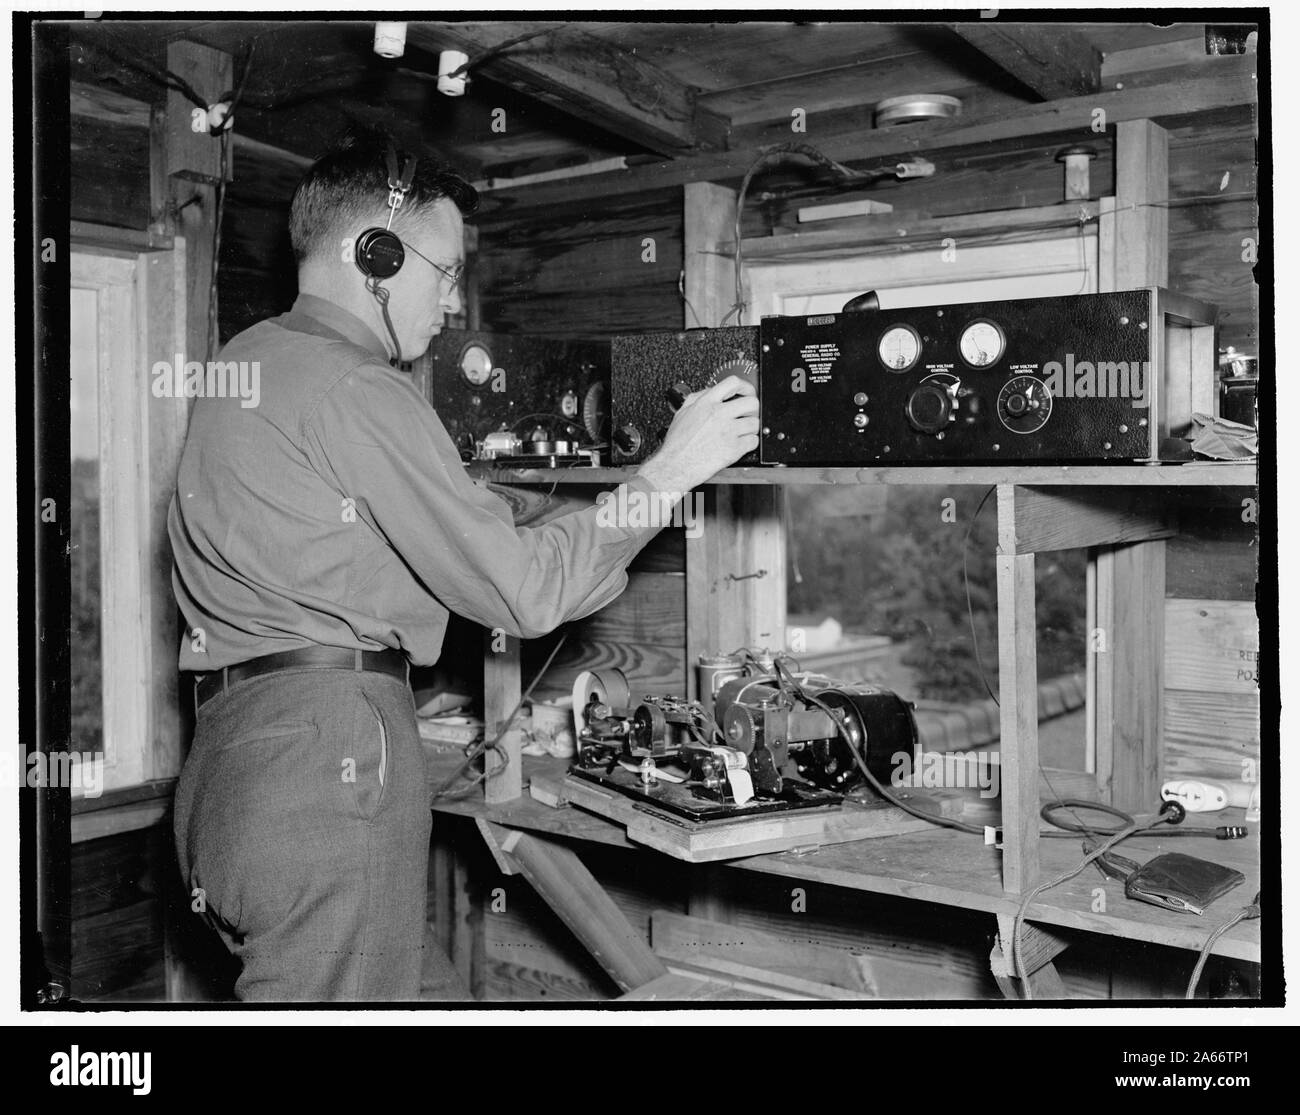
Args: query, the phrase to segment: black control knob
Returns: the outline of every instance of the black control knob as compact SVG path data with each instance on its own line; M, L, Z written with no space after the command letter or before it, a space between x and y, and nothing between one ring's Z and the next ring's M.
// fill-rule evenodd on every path
M613 432L612 439L616 448L625 455L631 456L638 452L642 444L642 438L636 426L629 424L620 427Z
M906 416L909 422L917 431L927 434L936 434L944 431L953 419L956 404L951 392L939 383L927 382L919 385L909 396L905 405Z

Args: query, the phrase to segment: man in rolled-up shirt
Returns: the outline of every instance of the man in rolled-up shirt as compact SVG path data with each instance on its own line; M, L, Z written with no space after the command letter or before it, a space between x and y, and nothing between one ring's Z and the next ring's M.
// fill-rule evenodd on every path
M175 829L181 868L201 907L243 965L235 993L246 1001L408 1000L448 991L450 966L427 935L425 893L431 813L407 667L437 662L450 612L519 637L536 637L609 604L626 586L626 566L658 528L614 524L593 505L533 529L515 529L508 504L472 482L436 413L394 363L421 355L448 315L458 313L464 216L478 203L472 186L432 161L401 158L388 142L372 137L351 142L315 163L295 192L289 221L301 292L290 313L254 325L226 344L220 360L257 366L256 406L245 397L196 399L169 516L176 595L187 625L179 667L196 673L197 722L193 744L176 792ZM752 386L732 379L686 398L659 451L628 483L628 495L665 502L695 487L757 445L758 409Z

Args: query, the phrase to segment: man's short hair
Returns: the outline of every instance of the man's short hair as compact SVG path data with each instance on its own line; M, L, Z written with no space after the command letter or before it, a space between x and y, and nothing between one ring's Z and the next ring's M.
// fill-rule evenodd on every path
M377 219L386 209L389 190L387 155L392 139L380 131L356 131L314 163L295 190L291 204L289 228L292 247L299 266L320 253L338 253L343 239L357 231L358 224ZM450 199L465 216L475 211L479 196L471 184L439 160L426 153L418 154L414 179L400 211L402 218L429 208L442 199ZM398 149L399 173L404 173L410 153Z

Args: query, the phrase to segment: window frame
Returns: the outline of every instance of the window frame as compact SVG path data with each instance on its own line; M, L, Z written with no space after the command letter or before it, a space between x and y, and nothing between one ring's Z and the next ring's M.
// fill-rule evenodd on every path
M111 792L177 776L181 765L183 720L177 662L180 631L171 585L171 555L165 521L189 414L189 400L153 397L151 372L156 361L173 361L186 350L186 273L184 240L147 238L136 232L82 225L73 228L69 287L94 290L97 304L101 633L104 765L99 790ZM73 799L85 799L84 789L77 789Z

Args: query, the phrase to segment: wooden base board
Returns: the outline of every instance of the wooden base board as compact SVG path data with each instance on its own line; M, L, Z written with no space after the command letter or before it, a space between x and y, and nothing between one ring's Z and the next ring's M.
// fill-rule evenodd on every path
M776 852L805 850L862 839L921 831L931 828L931 824L884 802L792 812L750 819L696 823L658 812L617 793L570 776L557 778L534 775L528 791L535 800L555 807L572 804L623 825L629 839L690 863L711 862ZM959 800L907 791L909 803L935 814L961 810Z

